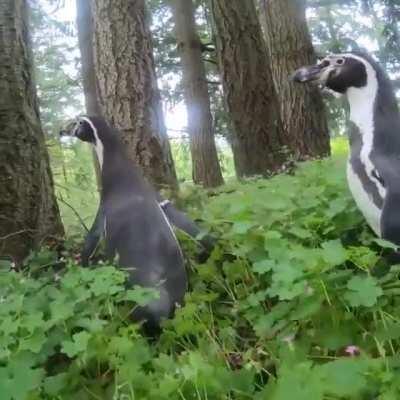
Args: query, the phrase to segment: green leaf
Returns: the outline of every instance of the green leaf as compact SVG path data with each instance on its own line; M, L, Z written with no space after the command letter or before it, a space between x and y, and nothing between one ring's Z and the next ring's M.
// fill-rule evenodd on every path
M339 240L331 240L333 241L324 242L322 245L322 255L325 261L332 267L337 266L343 264L347 260L347 256L346 251Z
M29 337L23 339L20 343L19 349L22 350L28 350L34 353L39 353L46 342L47 341L47 337L45 335L43 331L38 329Z
M50 308L52 316L52 320L53 322L64 321L75 315L74 311L75 307L75 303L70 300L68 300L63 296L60 297L60 298L50 304Z
M252 268L254 272L261 275L271 271L276 266L276 262L275 261L266 259L267 260L264 260L254 263Z
M301 239L308 239L312 237L312 233L310 231L300 227L293 227L289 229L289 233L293 234L295 236Z
M5 272L8 271L12 270L14 267L14 263L10 260L0 259L0 272L5 271Z
M160 298L160 293L157 289L147 288L139 286L133 286L133 288L125 291L117 297L117 302L126 301L131 301L141 306L144 306L148 304L152 301Z
M244 221L242 222L235 222L232 228L232 231L237 234L247 234L249 230L253 228L255 226L255 222L250 222Z
M290 400L294 399L299 400L324 400L324 392L325 386L318 375L318 374L313 373L311 362L305 362L294 365L283 365L278 372L278 378L276 383L271 385L269 400Z
M318 371L324 381L324 387L325 393L339 397L356 398L366 389L368 381L367 371L371 368L372 363L368 360L361 358L346 358L328 363L318 368Z
M12 316L6 316L0 323L0 333L1 333L5 336L13 335L17 333L19 329L20 325L20 320Z
M391 340L398 339L400 338L400 323L392 323L388 324L385 324L385 326L381 326L375 333L376 338L380 341L387 341Z
M55 396L60 395L60 392L65 388L66 388L68 381L68 374L66 373L61 373L59 374L54 376L48 377L44 380L44 384L43 386L45 391L48 395Z
M295 283L290 283L274 282L271 286L267 291L268 295L272 297L278 296L280 300L292 300L298 296L305 294L307 286L307 282L303 281Z
M302 299L295 309L290 315L290 320L304 320L309 318L319 312L324 299L319 295L313 295L315 296L306 297Z
M26 365L22 359L18 360L11 360L7 366L0 368L0 396L1 400L23 400L28 399L29 394L36 389L39 389L45 372L42 368L33 369L28 365Z
M348 256L349 260L353 262L353 263L361 268L366 269L372 269L377 263L380 257L376 252L369 248L364 246L359 246L355 247L353 246L348 248Z
M383 293L382 289L378 285L378 281L374 278L370 276L356 276L351 279L347 284L348 291L344 295L345 299L349 302L351 306L356 307L363 306L367 307L371 307L376 304L378 299Z
M21 321L21 327L25 328L31 333L37 329L39 328L43 328L45 323L43 319L44 314L40 310L40 312L31 313L28 315L24 315Z
M71 358L75 357L77 355L86 351L87 350L88 342L91 337L91 335L87 332L86 331L82 331L82 332L76 334L72 336L73 341L66 341L62 342L62 351L66 354Z
M114 353L122 355L126 354L131 351L135 347L134 343L130 338L126 337L112 337L110 341L109 346L109 350Z

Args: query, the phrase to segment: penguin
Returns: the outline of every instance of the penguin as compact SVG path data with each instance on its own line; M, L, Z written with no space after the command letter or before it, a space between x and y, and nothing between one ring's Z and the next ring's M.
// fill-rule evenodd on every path
M315 65L302 67L295 72L292 77L295 82L304 83L313 82L339 96L346 96L350 107L349 136L350 152L347 164L347 179L350 190L358 207L364 216L367 222L377 236L400 246L400 114L392 85L389 78L381 67L370 55L357 52L346 53L329 55Z
M146 329L150 332L158 331L161 320L172 317L176 305L182 304L187 288L187 276L182 252L170 223L163 210L163 205L160 205L158 196L142 177L138 168L130 161L120 140L118 132L109 125L104 118L97 116L82 116L59 134L74 136L93 145L100 165L102 189L99 209L94 223L85 242L82 257L87 262L102 236L105 240L106 255L109 260L114 260L117 256L117 263L122 269L128 271L128 284L158 289L160 297L146 306L135 309L133 315L134 319L145 322Z
M160 206L170 224L182 231L197 241L200 246L200 251L197 257L197 261L201 263L205 262L209 257L216 244L216 239L208 234L200 239L198 239L201 233L200 228L184 213L176 208L170 200L162 199L158 192L155 192ZM100 242L103 237L104 214L101 202L95 217L94 222L87 234L85 240L81 254L81 264L85 267L89 265L99 246Z

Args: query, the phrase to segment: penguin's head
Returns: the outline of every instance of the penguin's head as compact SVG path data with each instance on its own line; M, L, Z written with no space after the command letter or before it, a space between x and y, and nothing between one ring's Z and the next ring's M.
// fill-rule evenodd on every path
M84 116L80 116L71 121L69 121L66 125L60 132L60 136L69 136L76 137L81 140L92 144L96 146L96 142L99 138L97 130L91 118Z
M368 71L373 69L372 61L366 56L353 53L347 53L345 54L338 54L330 55L322 59L315 65L302 67L293 74L292 79L296 82L302 83L313 82L325 87L338 94L345 94L349 88L361 88L367 85L368 79Z
M104 146L112 140L113 140L113 136L107 123L103 117L97 117L80 116L66 124L65 128L60 131L60 136L69 136L76 137L85 142L91 143L94 147L101 167L103 162L104 152Z

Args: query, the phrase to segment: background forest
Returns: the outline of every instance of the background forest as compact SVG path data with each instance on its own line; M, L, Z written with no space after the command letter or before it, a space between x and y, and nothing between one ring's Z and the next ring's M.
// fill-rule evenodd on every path
M399 0L23 0L0 1L0 262L0 400L73 399L141 399L396 400L400 398L400 357L399 266L386 273L381 256L391 251L394 245L375 238L358 211L345 183L347 147L345 102L313 88L293 84L289 78L297 67L312 63L325 53L368 50L390 75L396 88L400 86ZM208 261L198 263L196 241L178 232L190 276L190 287L184 304L166 324L158 340L149 340L129 317L133 304L145 304L151 294L140 288L125 289L125 273L103 263L90 268L79 268L79 249L98 209L99 193L91 148L68 138L60 140L58 132L67 119L85 113L92 115L104 114L120 131L128 153L154 186L200 223L203 233L210 233L219 240Z

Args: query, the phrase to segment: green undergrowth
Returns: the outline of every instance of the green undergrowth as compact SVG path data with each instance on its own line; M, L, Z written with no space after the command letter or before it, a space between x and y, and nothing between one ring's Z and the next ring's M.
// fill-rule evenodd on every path
M374 239L352 201L345 180L345 160L338 156L332 160L310 162L301 166L294 176L278 176L272 179L229 184L216 192L207 194L200 190L188 187L183 190L183 201L193 216L203 220L202 226L220 240L206 263L196 265L194 243L181 235L182 243L188 258L190 285L184 306L178 309L174 319L165 322L163 332L157 341L143 337L140 328L129 320L129 311L137 304L143 304L157 294L139 288L125 289L123 273L104 265L91 269L80 268L70 258L54 272L51 266L55 257L50 251L44 251L28 260L29 269L22 273L3 269L0 275L0 399L49 399L210 400L214 399L299 400L396 400L400 398L400 359L398 355L400 340L400 268L395 266L388 272L380 256L390 251L390 244Z

